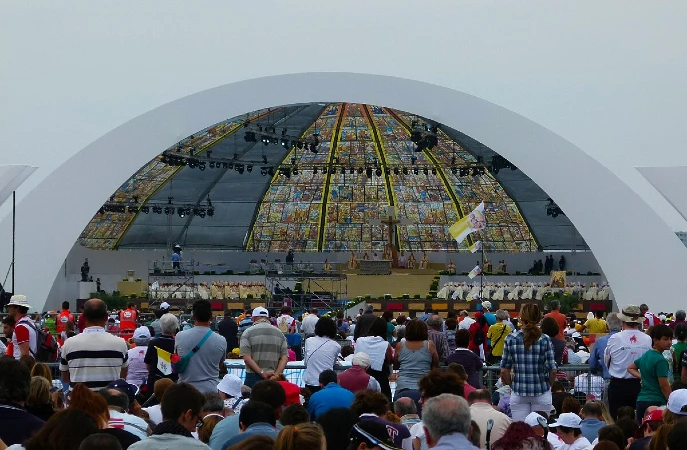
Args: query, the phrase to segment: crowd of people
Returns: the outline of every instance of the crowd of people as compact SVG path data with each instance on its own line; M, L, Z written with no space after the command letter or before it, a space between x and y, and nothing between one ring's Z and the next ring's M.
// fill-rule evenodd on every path
M500 301L505 300L541 300L548 294L564 293L579 296L580 299L588 301L599 301L608 300L610 296L610 287L607 282L597 283L592 283L588 286L582 283L567 283L562 287L553 286L549 283L539 282L511 282L507 283L501 282L488 282L481 284L477 282L470 283L464 282L447 282L437 293L437 298L459 300L475 300L480 299Z
M684 310L664 318L648 311L648 305L626 305L618 314L598 312L581 324L560 312L557 302L545 316L535 303L524 304L516 318L503 309L492 312L490 301L481 302L482 311L450 313L445 319L430 309L413 319L387 312L378 316L370 305L349 322L341 311L334 319L311 311L297 318L287 306L276 317L260 306L235 318L228 314L213 328L210 301L200 299L193 304L192 326L182 331L179 319L163 308L156 312L153 324L137 326L127 338L106 332L109 314L103 301L94 298L84 303L83 326L62 338L57 365L42 362L43 334L27 315L30 305L20 294L9 301L5 332L10 349L0 360L0 449L208 449L218 450L273 449L283 450L360 449L553 449L558 450L687 448L687 329ZM286 378L288 360L299 361L305 371L299 385ZM242 358L246 376L227 372L226 358ZM570 363L575 369L586 363L590 369L572 377L565 369ZM587 331L596 337L590 352L580 333Z

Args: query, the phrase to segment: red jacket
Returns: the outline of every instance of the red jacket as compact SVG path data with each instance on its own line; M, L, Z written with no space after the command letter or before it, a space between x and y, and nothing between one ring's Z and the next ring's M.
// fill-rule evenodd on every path
M120 330L136 330L137 315L137 311L134 309L128 308L120 312Z
M477 334L480 327L480 323L481 322L477 321L469 326L470 339L468 347L469 349L479 355L480 355L479 347L475 342L475 338ZM483 345L485 356L488 351L488 344L487 335L489 327L488 323L485 323L482 327Z
M56 322L56 332L59 333L65 331L66 323L69 321L74 322L74 315L68 310L63 310L58 316Z

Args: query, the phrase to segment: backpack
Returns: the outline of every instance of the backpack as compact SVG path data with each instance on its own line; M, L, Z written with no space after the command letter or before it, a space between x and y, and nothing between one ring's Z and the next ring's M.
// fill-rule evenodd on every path
M481 326L480 327L478 322L478 327L474 340L475 345L479 346L483 345L485 341L484 336L483 330Z
M287 323L287 317L283 316L280 319L278 326L279 329L282 333L287 334L289 333L289 327Z
M36 353L31 352L33 355L35 360L39 362L56 362L58 359L58 353L59 347L57 342L52 334L46 330L37 328L30 320L26 322L22 322L33 328L36 333L37 349Z

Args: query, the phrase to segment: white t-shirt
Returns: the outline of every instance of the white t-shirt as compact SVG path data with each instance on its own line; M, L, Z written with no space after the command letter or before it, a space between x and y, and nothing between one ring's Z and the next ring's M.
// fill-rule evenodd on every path
M291 316L287 314L283 314L277 318L277 327L281 327L280 326L284 319L289 333L290 331L291 333L292 327L295 329L295 324L294 326L295 319Z
M413 425L410 429L410 439L407 441L410 441L412 447L412 443L416 438L420 440L420 450L428 450L428 446L427 442L422 421Z
M468 330L470 326L474 323L475 323L475 320L469 317L465 317L462 321L459 322L458 327L459 329Z
M604 355L604 360L612 378L618 378L631 379L635 377L627 372L627 367L646 352L652 348L652 339L640 330L632 329L628 329L612 335L608 340Z
M576 441L571 444L564 444L559 447L558 450L592 450L592 445L584 436L580 436Z
M306 365L304 380L305 384L313 386L319 386L319 376L324 370L333 369L342 347L335 341L326 337L314 336L305 340L304 364Z
M593 395L595 400L600 400L606 383L602 377L595 375L590 375L587 373L582 373L574 378L574 389L579 392L582 392L588 395ZM591 382L588 380L591 379Z
M301 331L306 335L315 333L315 326L319 320L318 316L314 314L310 314L303 318L301 327Z
M110 409L109 412L110 416L109 425L110 428L115 428L122 429L133 434L142 440L148 437L147 431L148 425L146 421L136 416L126 413L119 412L119 411Z

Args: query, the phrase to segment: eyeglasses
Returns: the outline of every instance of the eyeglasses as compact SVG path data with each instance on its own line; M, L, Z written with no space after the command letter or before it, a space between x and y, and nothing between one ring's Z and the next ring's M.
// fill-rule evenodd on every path
M373 446L379 447L385 450L392 450L397 448L392 446L392 445L377 438L362 429L356 424L351 430L349 434L349 441L358 443L361 442L365 442Z
M195 415L198 420L198 421L195 426L197 427L195 428L201 428L204 424L204 420L197 414L195 414Z

